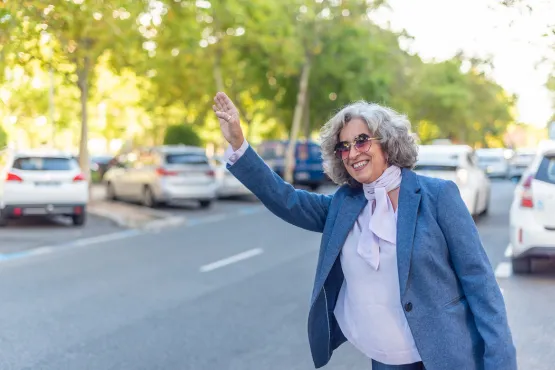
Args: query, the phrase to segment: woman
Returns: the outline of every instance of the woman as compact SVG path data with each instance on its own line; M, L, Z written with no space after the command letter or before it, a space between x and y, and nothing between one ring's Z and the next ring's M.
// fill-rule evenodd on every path
M420 176L411 171L417 159L417 146L410 132L410 124L406 118L392 110L375 104L360 102L344 107L321 130L322 153L326 174L341 187L332 195L321 195L295 189L270 170L245 140L239 122L239 114L231 100L223 93L217 93L213 107L230 148L226 154L230 171L257 196L268 209L287 222L305 229L323 233L308 322L309 341L316 369L327 364L334 350L347 340L372 360L372 369L483 370L516 370L516 355L509 328L503 299L474 223L454 182Z

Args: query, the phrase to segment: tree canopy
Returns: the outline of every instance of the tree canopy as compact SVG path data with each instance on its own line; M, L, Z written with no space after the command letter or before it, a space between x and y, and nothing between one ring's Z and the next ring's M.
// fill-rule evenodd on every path
M439 63L426 63L400 46L411 36L378 27L370 19L369 14L385 2L381 1L282 0L278 2L262 0L166 0L54 1L26 0L22 2L9 2L0 12L0 118L11 138L36 132L48 138L53 130L57 146L79 146L81 151L114 151L121 147L162 144L169 126L186 125L194 127L203 145L223 146L218 123L211 113L212 96L222 89L237 103L249 140L255 143L267 138L288 138L297 120L296 136L311 137L335 111L351 101L364 100L384 104L409 115L415 131L425 143L437 138L449 138L472 145L487 146L500 141L505 130L514 120L515 97L508 94L485 73L484 63L459 55ZM90 139L105 144L91 149Z

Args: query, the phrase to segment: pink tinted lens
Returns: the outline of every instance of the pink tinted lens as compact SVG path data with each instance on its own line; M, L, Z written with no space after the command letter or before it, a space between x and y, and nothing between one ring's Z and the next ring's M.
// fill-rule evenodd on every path
M360 152L367 152L369 149L371 145L371 140L365 139L363 140L357 140L357 142L355 144L356 149Z
M350 149L350 147L342 147L340 148L336 148L335 153L336 157L340 159L344 159L348 157Z

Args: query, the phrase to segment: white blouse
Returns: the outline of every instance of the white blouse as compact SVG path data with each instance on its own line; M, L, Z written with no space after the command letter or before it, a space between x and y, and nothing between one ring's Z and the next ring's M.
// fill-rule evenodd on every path
M368 357L385 364L393 365L412 364L421 360L401 304L397 262L396 244L377 238L379 249L379 267L376 269L363 259L357 250L364 225L369 225L371 219L372 203L369 202L359 216L353 228L348 235L340 255L342 269L345 278L338 297L334 313L339 325L347 340ZM387 196L388 211L392 217L390 225L396 229L397 212L393 208L391 202ZM375 234L370 236L376 238Z

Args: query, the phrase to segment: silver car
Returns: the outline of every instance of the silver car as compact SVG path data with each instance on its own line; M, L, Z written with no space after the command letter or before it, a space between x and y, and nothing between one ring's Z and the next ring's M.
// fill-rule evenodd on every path
M116 162L105 174L104 179L107 189L107 197L112 200L118 199L134 201L139 201L144 205L149 207L186 200L198 201L202 208L208 207L216 197L217 187L214 170L210 164L203 148L177 145L178 146L164 146L148 148L134 151L119 156Z

